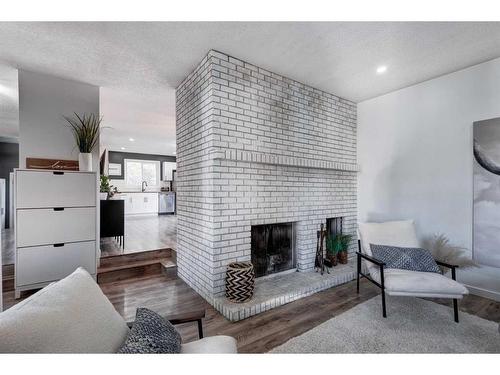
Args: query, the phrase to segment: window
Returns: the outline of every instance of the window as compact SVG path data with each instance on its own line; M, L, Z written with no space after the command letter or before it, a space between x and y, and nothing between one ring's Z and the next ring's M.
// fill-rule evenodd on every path
M134 187L140 187L143 181L147 182L148 187L158 187L160 184L160 161L155 161L139 160L125 159L125 181L127 186Z

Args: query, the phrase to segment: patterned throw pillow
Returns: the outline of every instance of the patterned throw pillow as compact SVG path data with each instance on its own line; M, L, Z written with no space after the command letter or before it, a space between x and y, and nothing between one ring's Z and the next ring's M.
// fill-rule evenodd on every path
M381 245L369 244L374 257L386 263L386 268L392 268L424 272L432 272L441 273L440 269L433 258L431 253L428 250L420 248L407 248Z
M138 308L136 312L136 319L125 342L117 353L136 354L167 353L180 353L181 347L181 337L173 325L155 312L145 308Z

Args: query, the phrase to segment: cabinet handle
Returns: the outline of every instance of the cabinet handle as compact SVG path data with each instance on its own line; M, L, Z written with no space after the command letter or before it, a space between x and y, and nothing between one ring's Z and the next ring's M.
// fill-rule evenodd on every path
M64 172L60 171L53 171L53 174L56 175L64 175Z
M53 244L53 247L62 247L66 244L62 243L56 243L58 244Z
M54 207L53 210L56 211L64 211L64 207Z

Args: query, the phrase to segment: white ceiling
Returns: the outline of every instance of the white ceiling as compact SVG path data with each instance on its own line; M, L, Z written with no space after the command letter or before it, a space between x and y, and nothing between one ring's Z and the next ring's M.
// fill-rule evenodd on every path
M160 138L163 145L172 141L175 111L173 90L210 49L216 49L294 79L357 102L495 58L500 57L500 23L454 22L428 23L354 23L350 22L308 23L293 22L281 23L225 23L219 22L191 23L187 22L131 23L114 22L110 23L0 23L0 59L12 66L42 72L98 85L104 88L102 104L105 121L111 123L118 138L115 147L127 142L129 131L134 138L144 135L144 141L155 149L164 147L154 141ZM384 75L376 75L375 70L378 65L387 65L388 69ZM147 141L146 134L155 138Z

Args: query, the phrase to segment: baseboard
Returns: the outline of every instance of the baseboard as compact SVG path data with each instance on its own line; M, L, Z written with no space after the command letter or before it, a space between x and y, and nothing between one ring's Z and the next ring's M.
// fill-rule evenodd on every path
M468 289L471 294L490 299L500 302L500 293L498 292L485 289L477 287L470 285L464 284Z

